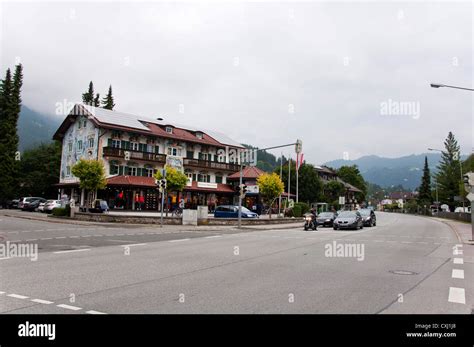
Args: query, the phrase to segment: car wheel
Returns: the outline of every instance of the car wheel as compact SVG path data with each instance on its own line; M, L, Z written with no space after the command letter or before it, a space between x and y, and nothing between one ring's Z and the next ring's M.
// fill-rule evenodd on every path
M333 226L333 230L337 230L339 229L335 226Z
M304 229L306 231L309 229L305 226Z

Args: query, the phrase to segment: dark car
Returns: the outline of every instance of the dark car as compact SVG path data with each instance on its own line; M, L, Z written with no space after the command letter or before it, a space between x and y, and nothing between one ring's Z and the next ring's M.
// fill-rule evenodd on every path
M14 209L18 209L19 207L19 203L22 198L18 198L20 199L14 199L12 200L10 205L9 208Z
M374 211L368 208L366 209L361 209L358 211L361 215L362 217L364 226L373 227L371 226L376 226L376 217Z
M94 201L92 205L94 207L90 208L89 207L89 212L94 213L102 213L110 211L107 203L105 200L97 200L99 199L95 200Z
M217 206L213 216L216 218L238 218L238 213L239 209L238 206L232 205L223 205L221 206ZM244 207L242 207L242 212L241 217L244 218L258 218L258 214L251 211Z
M23 202L22 209L24 211L30 211L30 212L34 211L38 208L40 203L45 202L46 202L46 199L38 197L30 197L32 198L28 198Z
M333 226L333 223L336 217L335 213L333 212L321 212L317 217L317 225L328 226Z
M335 220L334 219L333 228L334 230L343 229L353 229L355 230L359 228L362 229L363 227L363 222L361 214L357 211L341 211L337 216Z

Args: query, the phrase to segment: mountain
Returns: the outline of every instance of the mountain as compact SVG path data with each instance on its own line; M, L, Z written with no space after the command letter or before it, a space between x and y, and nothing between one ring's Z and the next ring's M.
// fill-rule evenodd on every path
M42 143L48 143L52 141L52 136L62 122L61 118L50 115L46 115L35 111L23 105L21 111L18 123L19 145L19 150L23 151L26 149L30 149Z
M405 188L411 190L416 189L420 185L425 156L427 156L431 173L436 172L436 167L441 157L441 153L435 152L416 154L395 158L390 158L380 157L375 155L365 156L355 160L338 160L330 161L324 164L325 165L336 169L342 166L351 165L357 165L363 176L366 181L376 184L382 187L387 187L401 185ZM468 156L463 155L462 160Z

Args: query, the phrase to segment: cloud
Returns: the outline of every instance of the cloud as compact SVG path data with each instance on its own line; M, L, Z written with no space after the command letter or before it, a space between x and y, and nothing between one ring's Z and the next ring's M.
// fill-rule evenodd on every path
M288 143L302 138L306 161L317 163L339 158L347 151L351 158L369 154L396 156L424 152L427 147L440 147L449 130L455 133L464 152L472 149L472 93L455 90L429 88L430 81L472 87L472 3L324 3L229 3L175 4L158 2L50 3L3 3L0 65L3 71L20 57L25 69L24 104L39 111L53 113L56 103L64 99L78 101L92 79L97 92L103 95L112 83L118 110L150 116L157 116L224 132L236 140L262 147ZM419 102L420 119L404 115L393 116L381 115L380 104L390 99L399 102Z

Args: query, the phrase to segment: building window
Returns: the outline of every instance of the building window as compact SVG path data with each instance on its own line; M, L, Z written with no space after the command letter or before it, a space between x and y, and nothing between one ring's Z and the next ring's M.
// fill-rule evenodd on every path
M71 152L72 151L72 147L73 145L72 141L69 141L68 144L68 151Z
M114 175L118 174L119 170L119 166L117 165L110 165L110 175Z
M71 167L70 166L66 166L66 176L70 176L71 174Z
M87 126L87 120L84 120L83 125L84 128L88 127Z
M194 157L194 152L192 151L187 151L186 153L186 157L189 159L193 159Z
M136 142L132 142L130 143L131 147L131 150L136 151L140 150L139 149L139 144Z
M112 148L120 148L121 146L121 141L119 140L112 140L111 145Z
M197 176L197 181L200 182L208 182L206 183L210 182L210 175L209 175L205 173L199 173Z
M215 183L221 183L223 182L223 178L222 174L216 174L215 179Z
M132 176L137 176L137 167L128 167L127 170L127 175Z
M147 170L146 168L147 177L153 177L154 173L154 169L152 168L148 168Z
M168 125L165 129L167 133L172 134L173 132L173 128L169 126Z
M203 139L203 133L201 132L196 132L196 137L200 139Z
M77 146L79 151L83 150L82 149L82 140L78 140L78 146Z
M174 147L168 147L168 155L177 156L181 156L181 149Z
M211 154L207 153L201 153L199 154L199 158L200 160L204 160L206 161L211 160Z
M94 146L94 138L89 138L88 143L89 148L95 147Z

